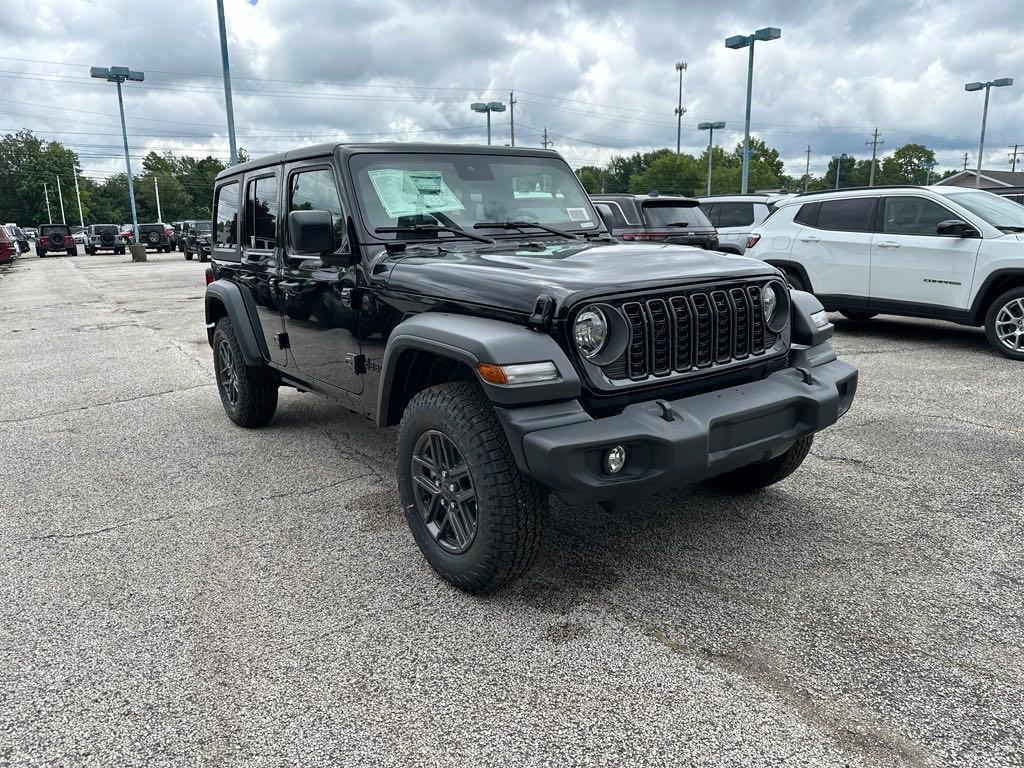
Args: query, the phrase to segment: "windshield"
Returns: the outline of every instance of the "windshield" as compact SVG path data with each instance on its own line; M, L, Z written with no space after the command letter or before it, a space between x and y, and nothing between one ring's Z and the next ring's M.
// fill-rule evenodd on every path
M195 224L195 228L197 232L209 234L212 230L212 225L208 222L201 222Z
M474 225L489 222L537 222L568 231L596 231L598 219L589 199L569 167L562 160L527 156L448 154L364 154L352 156L350 163L364 223L371 232L381 227L402 227L420 225L440 225L474 232ZM433 232L376 234L383 239L408 239L415 236L437 239L461 235ZM525 228L530 239L546 236L543 232ZM497 230L484 230L489 237L504 237L506 233ZM522 239L524 233L511 229L508 235Z
M642 207L646 224L652 227L666 227L685 224L687 228L708 228L712 226L704 212L696 205L687 205L667 201L658 203L645 202Z
M1024 228L1024 206L992 193L981 191L972 191L948 195L949 198L995 227L1002 229L1016 229Z

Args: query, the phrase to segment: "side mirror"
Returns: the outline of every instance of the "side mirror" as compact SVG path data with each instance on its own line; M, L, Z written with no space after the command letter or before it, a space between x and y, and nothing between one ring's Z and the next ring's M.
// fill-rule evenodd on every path
M612 209L607 203L595 203L595 207L603 223L609 234L612 234L614 227L614 217Z
M328 211L318 210L299 210L288 213L288 223L289 239L292 251L297 254L316 256L320 256L334 250L334 238L332 217Z
M938 222L936 230L937 234L941 236L968 237L975 236L977 233L973 226L962 220L956 219L951 219Z

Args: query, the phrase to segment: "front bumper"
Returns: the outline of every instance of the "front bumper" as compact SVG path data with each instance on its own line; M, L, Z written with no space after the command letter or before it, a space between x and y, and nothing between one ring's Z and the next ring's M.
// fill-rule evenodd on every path
M780 455L791 447L797 439L830 426L850 409L857 385L857 369L835 358L809 369L810 383L796 367L781 370L758 381L668 402L655 400L630 405L617 415L594 420L575 402L502 410L499 414L510 440L522 442L512 445L522 470L573 504L632 498L700 480ZM603 471L604 452L617 444L627 448L627 461L623 470L614 476ZM672 420L666 420L666 408L671 411Z

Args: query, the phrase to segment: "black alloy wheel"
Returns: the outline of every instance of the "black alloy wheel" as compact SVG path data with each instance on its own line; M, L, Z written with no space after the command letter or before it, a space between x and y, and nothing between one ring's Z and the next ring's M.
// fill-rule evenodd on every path
M469 549L475 539L477 530L477 499L467 463L455 443L440 430L428 430L419 436L411 456L411 471L416 508L421 516L429 534L440 547L451 554L460 554Z
M217 361L218 381L222 391L222 395L231 407L237 407L239 396L234 357L231 347L226 339L221 339L217 348Z

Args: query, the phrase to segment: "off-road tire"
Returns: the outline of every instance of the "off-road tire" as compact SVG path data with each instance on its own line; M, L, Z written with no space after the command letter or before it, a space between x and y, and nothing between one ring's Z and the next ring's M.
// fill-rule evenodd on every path
M998 296L991 304L986 312L984 326L986 336L991 346L1002 355L1013 360L1024 360L1024 347L1019 352L1009 348L998 337L996 331L996 320L1001 310L1011 302L1018 299L1024 302L1024 285L1011 289Z
M848 311L841 311L841 314L851 322L860 323L866 322L877 316L878 313L872 312Z
M114 251L115 255L124 255L126 251L125 252L125 248L121 247L119 248L115 248Z
M278 382L270 370L264 366L251 367L246 364L230 320L225 317L217 322L214 333L213 346L215 372L219 394L226 413L230 419L240 426L247 428L256 428L264 426L273 418L278 402ZM235 402L231 402L225 388L225 378L222 370L220 354L223 344L230 352L237 395Z
M36 255L40 258L46 257L45 256L45 251L42 250L36 247L35 251Z
M523 574L534 562L541 548L548 519L548 495L540 485L520 472L491 404L475 382L452 382L431 387L416 394L406 408L399 429L398 452L398 483L408 523L415 540L428 562L439 575L461 590L477 594L490 593ZM412 474L413 454L419 437L431 429L441 432L456 445L465 461L476 497L476 532L468 549L460 554L453 554L443 548L430 533L415 501Z
M813 434L799 439L783 454L767 461L753 464L731 471L714 478L708 483L722 491L746 493L758 490L781 481L793 473L802 463L808 454L813 443Z
M208 262L209 258L206 254L201 251L198 254L198 258L199 262L204 263Z
M67 255L70 256L77 257L78 255L78 250L77 246L67 250Z
M85 246L85 253L88 255L95 255L97 251L89 246Z
M184 259L190 261L192 260L193 255L189 250L185 249L183 253L184 253Z

